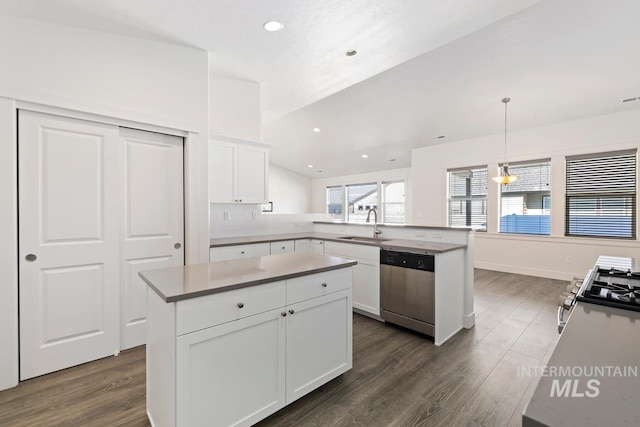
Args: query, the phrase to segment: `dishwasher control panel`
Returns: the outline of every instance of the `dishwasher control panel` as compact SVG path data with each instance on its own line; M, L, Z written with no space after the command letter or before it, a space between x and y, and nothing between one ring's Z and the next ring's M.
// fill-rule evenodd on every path
M380 252L380 263L386 265L392 265L405 268L434 272L434 255L416 254L407 252L391 251L382 249Z

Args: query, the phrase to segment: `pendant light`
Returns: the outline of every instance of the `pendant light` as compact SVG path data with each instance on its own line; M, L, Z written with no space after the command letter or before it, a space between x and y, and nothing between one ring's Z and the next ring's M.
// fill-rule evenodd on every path
M504 145L505 159L503 164L501 168L500 175L492 178L492 180L498 183L503 184L508 184L514 182L520 178L518 175L510 175L508 168L509 166L507 162L507 105L511 99L507 97L501 100L505 106L505 122L504 141Z

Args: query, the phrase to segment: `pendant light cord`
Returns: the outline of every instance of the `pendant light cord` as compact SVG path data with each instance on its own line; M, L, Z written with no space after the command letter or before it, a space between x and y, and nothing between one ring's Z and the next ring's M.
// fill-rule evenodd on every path
M505 111L504 132L504 151L505 155L504 164L508 163L507 162L507 105L509 101L510 103L510 98L505 97L505 98L501 99L505 106Z

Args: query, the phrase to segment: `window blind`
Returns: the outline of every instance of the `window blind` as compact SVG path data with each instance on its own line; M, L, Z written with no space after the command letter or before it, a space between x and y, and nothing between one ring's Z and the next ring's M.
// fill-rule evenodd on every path
M488 175L487 166L482 167L476 167L452 169L448 170L448 225L454 227L470 227L481 230L486 230L487 200L487 179Z
M623 151L566 157L566 192L565 235L570 236L579 236L635 239L636 235L636 150Z

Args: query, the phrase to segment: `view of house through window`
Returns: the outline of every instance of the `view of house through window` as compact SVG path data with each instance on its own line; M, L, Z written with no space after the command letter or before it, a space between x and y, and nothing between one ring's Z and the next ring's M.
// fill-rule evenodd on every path
M454 227L471 227L478 230L486 230L487 200L487 179L488 173L486 165L485 167L477 167L454 169L448 170L448 225Z
M550 160L546 159L524 163L511 164L509 168L511 175L517 175L521 178L512 183L500 185L500 233L513 233L550 235Z
M404 181L395 181L393 182L382 182L382 188L383 218L382 222L387 223L393 223L404 224L405 192Z
M337 219L342 219L343 217L344 191L344 187L339 186L326 187L326 212Z
M342 219L348 222L365 223L369 210L376 209L378 223L404 224L405 218L405 180L354 184L326 187L326 213L337 219ZM379 200L379 190L383 196ZM374 218L373 213L370 218L371 223Z
M377 183L370 183L366 184L346 185L347 199L347 222L365 222L369 210L374 208L378 211L378 190ZM377 219L382 223L380 215ZM370 220L373 221L373 215Z

